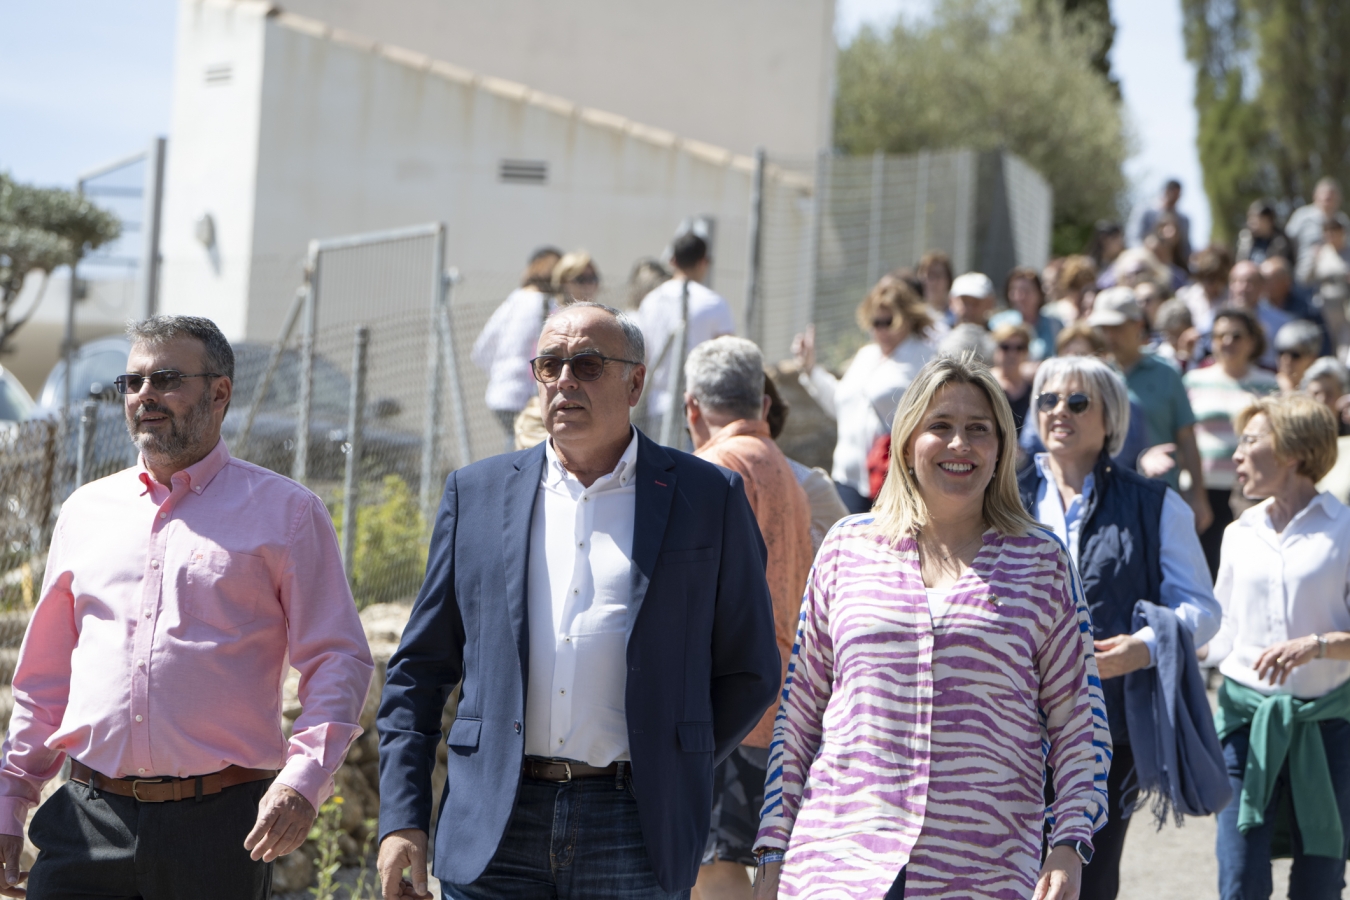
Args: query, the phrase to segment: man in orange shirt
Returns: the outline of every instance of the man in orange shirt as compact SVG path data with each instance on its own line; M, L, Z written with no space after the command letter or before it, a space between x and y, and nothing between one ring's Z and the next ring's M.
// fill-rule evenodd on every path
M692 349L685 366L685 412L696 456L739 473L767 548L767 574L784 677L797 629L801 600L813 559L810 505L784 454L773 440L765 418L771 399L765 395L762 356L757 346L748 340L724 335ZM710 838L693 896L697 900L750 899L752 889L744 867L755 865L751 850L757 831L763 797L768 753L777 706L776 701L737 750L716 768Z

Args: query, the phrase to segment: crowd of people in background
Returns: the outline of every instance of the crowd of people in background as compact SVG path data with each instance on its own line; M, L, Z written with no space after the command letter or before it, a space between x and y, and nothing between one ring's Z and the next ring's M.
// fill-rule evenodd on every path
M1081 862L1081 898L1114 898L1130 815L1150 796L1165 809L1199 816L1220 811L1218 853L1223 898L1269 896L1270 860L1279 847L1293 851L1297 897L1339 897L1350 830L1350 587L1344 522L1350 521L1350 219L1330 178L1282 225L1274 206L1258 200L1234 247L1192 245L1191 223L1178 208L1182 185L1170 180L1156 202L1129 223L1099 222L1085 252L1002 273L954 272L951 258L938 250L881 277L855 310L862 347L838 370L818 356L813 326L795 337L792 350L797 383L835 424L836 442L829 472L789 459L775 446L788 411L757 347L740 337L728 302L705 285L711 259L701 238L687 233L673 243L669 259L638 262L629 280L627 304L645 339L643 394L632 419L644 431L740 474L766 546L784 697L716 770L711 827L694 896L703 900L751 896L742 866L760 866L757 896L801 896L844 877L878 895L967 896L996 890L997 884L1067 897ZM986 553L1024 556L1028 566L1004 586L1013 593L1030 590L1025 579L1058 586L1044 599L1058 617L1038 639L1057 642L1070 681L1014 648L997 664L1027 675L1043 721L1023 721L1007 709L988 711L992 728L1030 735L1047 725L1051 827L1042 835L1038 742L1034 761L943 731L943 716L962 716L932 685L940 661L966 691L1007 689L955 637L980 628L962 573L976 569L989 587ZM542 248L475 344L473 360L488 373L487 402L520 450L548 439L530 369L541 327L555 312L595 298L600 275L589 255ZM1003 782L998 826L974 824L972 806L960 814L940 804L956 794L954 760L988 755L986 776ZM889 792L893 773L855 771L839 757L853 740L925 766L896 765L920 784L926 812ZM1216 666L1223 677L1218 723L1186 728L1145 714L1152 697L1169 692L1195 721L1209 722L1202 681L1189 673ZM859 654L883 668L916 653L925 662L892 684L892 694L864 699L869 690L863 671L845 668ZM888 825L869 847L839 842L849 825L822 813L842 800ZM968 833L1025 820L1007 836L1015 850L981 853ZM883 628L887 649L867 650L878 636L829 616L901 617ZM821 745L835 706L853 719L842 746ZM1268 737L1265 721L1281 715L1296 748ZM984 469L979 494L961 493L949 481ZM925 627L896 612L917 602ZM1177 765L1175 742L1189 743L1189 763ZM1092 646L1072 649L1080 622ZM910 860L897 874L887 852Z

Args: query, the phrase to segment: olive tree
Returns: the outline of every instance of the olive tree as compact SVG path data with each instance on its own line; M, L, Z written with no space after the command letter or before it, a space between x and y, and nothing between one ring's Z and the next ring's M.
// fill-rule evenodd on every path
M86 253L116 239L122 231L117 217L75 192L54 188L40 188L18 183L4 173L0 173L0 353L10 349L15 334L28 320L41 301L40 291L24 311L16 309L21 289L30 274L37 271L49 276L56 267L73 264Z

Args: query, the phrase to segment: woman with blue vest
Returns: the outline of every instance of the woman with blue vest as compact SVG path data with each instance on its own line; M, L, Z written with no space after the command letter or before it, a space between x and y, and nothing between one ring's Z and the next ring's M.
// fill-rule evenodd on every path
M1350 509L1315 486L1337 460L1336 420L1329 408L1304 394L1259 399L1238 415L1237 480L1247 498L1265 500L1242 514L1225 532L1215 592L1223 609L1223 626L1206 651L1224 676L1216 721L1236 801L1219 814L1217 846L1221 898L1271 897L1271 856L1293 854L1289 896L1305 900L1342 897L1350 820Z
M1105 363L1095 358L1062 356L1044 361L1037 371L1032 388L1032 414L1045 447L1018 476L1025 509L1064 542L1080 574L1091 617L1114 752L1108 782L1108 823L1094 836L1094 858L1083 870L1081 900L1112 900L1118 893L1120 859L1129 818L1136 797L1133 756L1126 724L1124 674L1154 665L1155 637L1150 628L1131 629L1136 602L1141 598L1170 608L1198 646L1218 632L1220 616L1189 504L1163 482L1147 479L1114 463L1128 431L1130 404L1123 380Z

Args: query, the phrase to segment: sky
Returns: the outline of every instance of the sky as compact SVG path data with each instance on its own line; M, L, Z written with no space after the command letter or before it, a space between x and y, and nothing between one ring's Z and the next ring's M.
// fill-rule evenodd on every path
M7 38L0 59L0 167L22 181L72 187L79 173L144 148L153 136L169 134L176 0L0 0L0 21L5 21ZM1126 166L1137 200L1151 200L1167 177L1177 177L1185 185L1181 208L1192 219L1192 245L1201 245L1209 231L1209 209L1202 194L1199 163L1195 149L1196 118L1192 101L1194 78L1182 48L1180 0L1116 0L1112 5L1117 29L1111 64L1120 83L1139 151ZM932 0L837 0L837 36L845 41L866 23L885 28L899 15L923 16Z

